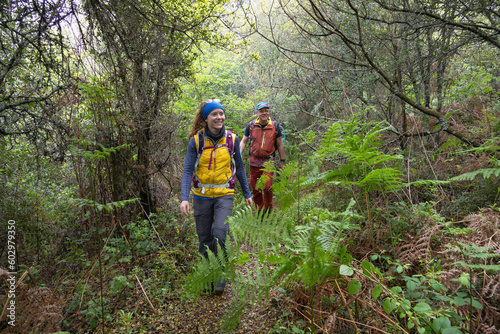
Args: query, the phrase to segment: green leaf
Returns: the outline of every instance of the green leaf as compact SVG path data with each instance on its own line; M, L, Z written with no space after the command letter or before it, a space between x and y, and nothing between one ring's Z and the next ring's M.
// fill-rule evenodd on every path
M429 304L428 304L424 302L420 302L415 305L413 309L417 312L422 313L426 313L432 311L432 309Z
M431 287L435 290L439 292L443 292L447 290L445 286L443 284L439 283L434 283L436 284L432 284Z
M354 279L349 282L348 289L349 295L353 295L357 293L361 290L362 287L361 283Z
M277 262L277 257L273 254L272 253L267 256L267 261L271 264L276 264Z
M406 311L410 311L411 307L411 301L407 299L403 299L405 300L401 301L401 306L400 304L401 308L402 308Z
M420 283L419 282L412 279L411 279L406 282L406 285L409 291L413 291L419 288L420 287Z
M348 266L344 265L341 265L339 271L340 275L347 276L352 276L354 272L352 268Z
M371 273L375 272L375 266L370 262L365 260L363 261L362 262L362 267L363 271L366 276L370 277L370 273Z
M469 281L469 275L467 274L462 274L459 279L459 280L461 284L461 285L465 286L469 286L470 282Z
M450 327L452 328L447 328L442 331L442 334L462 334L462 330L461 332L460 328L456 327Z
M374 287L372 291L372 297L375 299L377 299L380 295L383 290L383 289L381 285L378 285L374 286Z
M266 261L266 255L264 253L260 253L259 256L259 260L262 264L263 263Z
M461 306L465 305L465 300L463 298L456 296L455 296L453 300L454 302L457 306Z
M439 317L441 318L434 319L434 320L432 323L432 327L434 331L438 333L447 328L449 328L451 327L451 323L449 319L445 317Z
M473 299L472 298L472 302L471 299L466 299L466 303L467 302L473 306L473 307L477 309L482 310L483 308L482 304L480 304L477 300Z
M239 254L237 262L238 265L242 266L244 262L248 262L250 259L249 253L242 253L244 254Z
M399 286L395 286L391 288L390 291L394 293L394 294L398 294L402 292L402 288Z
M126 256L121 258L117 261L121 263L126 263L131 261L132 257L133 256Z
M383 304L384 309L388 315L389 314L393 311L393 310L397 308L397 305L395 301L391 298L386 298Z

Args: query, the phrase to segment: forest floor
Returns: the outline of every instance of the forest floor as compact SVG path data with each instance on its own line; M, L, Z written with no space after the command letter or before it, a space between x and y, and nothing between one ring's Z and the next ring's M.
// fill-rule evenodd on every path
M233 294L230 281L222 295L202 294L197 300L186 300L175 297L155 304L154 309L139 289L120 300L119 305L115 308L113 321L106 321L103 328L102 324L98 324L94 329L90 329L89 318L79 312L63 316L68 304L52 294L51 290L45 287L29 287L27 283L20 290L17 298L20 316L15 327L7 325L5 321L0 324L0 334L41 334L58 332L76 334L109 333L107 334L138 333L158 334L163 333L185 333L214 334L223 332L221 328L232 303ZM240 322L236 329L229 332L234 334L245 333L279 333L272 330L282 321L286 321L282 312L277 305L264 302L256 303L243 310ZM64 316L67 325L61 328L61 321ZM124 319L126 314L132 316L128 322ZM6 302L2 295L1 301Z
M232 297L231 284L230 281L226 287L225 292L221 295L203 295L198 301L183 301L177 300L167 303L156 315L152 315L148 318L149 323L136 324L141 327L141 333L221 333L222 321L230 307ZM256 304L252 307L247 309L243 312L239 326L230 333L269 333L273 328L279 315L276 310L272 310L268 307Z
M210 334L223 333L222 329L223 323L226 319L231 307L234 298L231 281L228 281L223 294L219 295L205 293L195 300L186 300L182 298L172 298L163 302L161 308L157 310L157 314L151 313L147 318L147 322L143 321L136 323L141 330L136 332L145 333L187 333ZM261 303L257 302L244 308L241 315L239 324L236 329L229 332L233 334L262 333L274 333L273 329L279 324L283 322L287 322L285 312L277 303L271 303L268 301L262 301ZM247 271L242 267L236 266L241 274L245 275ZM246 263L245 269L249 269L254 264ZM143 305L141 309L148 310L147 305Z
M224 293L220 295L203 294L193 301L181 297L183 287L181 283L185 271L178 263L169 262L165 266L165 259L161 259L161 253L147 255L144 259L140 285L133 279L132 266L125 264L116 264L105 268L104 286L109 287L112 280L120 275L132 276L129 287L119 294L113 293L107 287L105 292L106 296L105 307L109 312L104 323L92 323L101 308L98 302L98 274L92 275L85 279L85 299L81 292L76 292L74 298L68 299L67 293L57 293L51 288L38 285L30 275L26 276L17 289L16 298L17 312L18 310L16 327L9 326L4 322L0 323L0 334L41 334L58 332L76 334L106 333L110 334L135 333L196 333L203 334L220 333L233 303L232 281L228 281ZM229 333L280 333L279 327L288 325L286 310L280 308L280 303L265 301L248 306L242 310L239 325ZM191 265L196 254L178 252L172 253L181 254L178 261ZM177 286L163 296L157 291L167 283L172 287ZM189 238L184 241L188 244L187 249L195 249L193 240ZM0 303L4 304L7 296L0 294ZM175 261L174 257L168 257L168 261ZM247 269L240 272L247 273Z

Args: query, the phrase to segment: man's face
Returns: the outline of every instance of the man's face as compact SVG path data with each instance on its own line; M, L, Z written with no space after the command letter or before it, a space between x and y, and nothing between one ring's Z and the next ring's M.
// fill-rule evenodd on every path
M258 117L261 124L266 124L268 120L269 116L269 108L265 107L260 109L257 112L257 117Z

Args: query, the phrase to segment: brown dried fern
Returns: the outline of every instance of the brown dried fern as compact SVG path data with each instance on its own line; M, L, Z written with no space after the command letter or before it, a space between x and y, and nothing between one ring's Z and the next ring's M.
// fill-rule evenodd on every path
M16 293L16 318L15 327L9 326L2 331L2 334L30 333L35 327L38 333L50 333L57 332L61 330L59 323L63 318L62 311L64 305L62 301L54 297L52 291L46 287L33 287L28 289L27 285L23 284L18 286Z
M418 237L408 236L402 244L396 251L397 256L396 257L402 265L409 265L408 271L413 271L422 261L429 260L432 256L431 243L434 237L440 234L440 226L434 224L430 226L424 227L422 234Z

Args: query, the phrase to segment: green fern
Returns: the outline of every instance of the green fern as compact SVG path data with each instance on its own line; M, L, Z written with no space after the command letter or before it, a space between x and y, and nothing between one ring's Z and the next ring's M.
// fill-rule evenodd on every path
M405 187L414 186L419 187L424 186L428 186L445 185L450 183L452 181L440 180L418 180L413 182L405 183L402 185Z
M473 244L467 244L460 242L456 242L456 246L451 247L452 249L461 253L465 256L469 258L478 259L483 261L491 260L495 260L497 263L500 259L500 254L493 252L495 251L494 247L490 246L483 247ZM471 263L467 263L463 261L457 261L452 264L475 270L494 272L500 272L500 264L484 264L486 263L479 264Z
M481 176L485 179L489 179L493 177L493 176L498 177L500 176L500 168L485 168L487 169L482 169L462 174L457 176L450 179L450 181L471 181L477 177L477 176Z
M116 208L120 208L124 207L129 204L135 203L140 199L138 198L134 198L126 200L111 202L104 204L99 203L90 199L83 199L78 198L74 199L69 199L70 203L74 203L81 207L87 206L91 207L95 207L98 211L106 210L108 213Z
M295 226L295 220L286 212L272 212L267 216L254 215L249 207L237 210L228 219L232 235L231 242L226 243L228 248L224 257L219 249L217 257L209 251L207 259L201 258L191 274L186 278L185 295L193 297L202 293L206 284L216 280L221 276L230 280L234 298L223 325L224 330L229 331L235 328L245 307L254 302L268 299L270 290L279 285L286 286L299 283L309 288L332 276L338 276L339 254L343 244L344 231L358 227L354 222L359 216L352 211L354 200L350 204L343 213L332 213L325 209L313 209L304 218L301 225ZM245 268L245 263L253 261L252 270L236 270L236 264L241 265ZM252 253L242 253L240 245L244 243L252 247Z
M481 176L485 179L489 179L493 177L500 177L500 162L494 154L499 151L500 147L495 144L500 140L500 137L493 137L487 141L480 147L472 148L463 152L463 153L467 153L471 152L476 153L490 153L491 162L494 166L493 168L489 168L481 169L459 175L450 179L450 181L471 181L477 177L477 176Z
M264 220L261 211L261 216L254 215L249 207L235 212L229 219L229 223L234 236L242 242L246 242L256 250L261 251L267 251L271 247L277 246L281 242L288 243L292 243L291 236L293 228L293 221L284 218L282 213L271 212Z
M71 141L78 145L87 148L83 149L74 145L70 145L70 150L74 157L75 156L83 157L89 160L93 159L100 160L104 160L108 158L113 154L123 149L130 149L132 145L128 144L124 144L119 146L107 148L100 143L93 141L82 139L74 139ZM90 147L99 147L100 149L89 150Z
M357 185L361 188L369 191L377 189L381 187L386 190L396 189L400 187L401 176L402 174L400 170L393 168L382 168L380 169L375 169L369 172L364 178L357 182L353 182L353 184Z
M336 169L323 174L323 179L328 182L335 184L348 185L356 185L369 191L373 189L383 188L387 190L400 187L402 176L400 169L395 168L402 158L402 155L390 155L380 152L379 148L382 142L381 138L383 134L389 127L383 127L387 123L381 122L365 122L363 113L359 113L348 121L340 121L335 123L331 127L325 134L322 144L322 148L318 151L317 156L321 159L344 158L348 164L341 165ZM394 166L388 166L388 164L394 164Z
M218 282L220 278L228 279L229 280L234 279L235 271L235 259L238 252L238 244L236 243L226 242L226 249L225 253L217 243L217 254L215 254L209 249L207 249L208 258L200 256L200 260L195 264L194 270L190 274L186 276L182 297L186 299L194 299L200 296L210 285L210 284Z

